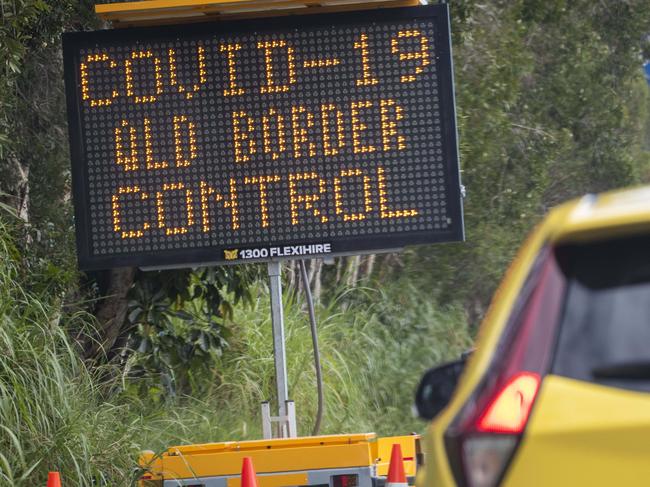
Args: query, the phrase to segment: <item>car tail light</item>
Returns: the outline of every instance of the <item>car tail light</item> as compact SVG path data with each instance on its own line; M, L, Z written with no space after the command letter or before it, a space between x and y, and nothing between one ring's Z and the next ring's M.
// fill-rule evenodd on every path
M562 306L566 283L552 250L547 248L541 252L514 307L488 370L476 389L447 430L445 436L446 447L451 467L458 484L464 487L495 487L500 483L516 451L523 434L549 362Z
M539 374L528 372L520 372L511 379L488 406L476 426L478 431L489 433L506 433L521 434L525 426L540 384L540 378Z

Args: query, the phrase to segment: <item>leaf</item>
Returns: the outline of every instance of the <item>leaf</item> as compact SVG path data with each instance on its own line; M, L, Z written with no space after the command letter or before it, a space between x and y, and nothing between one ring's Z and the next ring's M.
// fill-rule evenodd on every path
M174 316L186 321L194 321L195 317L191 314L183 310L179 310L174 313Z
M225 317L229 319L232 319L234 314L234 310L230 303L223 301L221 304L220 308L221 314Z
M137 322L139 317L142 315L143 311L140 307L134 307L130 312L128 315L128 321L131 323L135 323Z
M208 336L204 333L202 332L200 336L199 343L199 348L205 352L207 352L211 347L210 340Z
M143 339L142 339L140 343L138 348L138 352L144 354L144 353L148 353L151 349L151 343L150 339L147 337Z

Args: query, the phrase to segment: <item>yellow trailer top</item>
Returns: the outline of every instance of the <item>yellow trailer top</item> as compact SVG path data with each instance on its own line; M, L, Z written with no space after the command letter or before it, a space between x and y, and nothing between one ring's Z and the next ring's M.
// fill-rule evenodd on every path
M185 21L199 21L226 16L231 17L248 17L340 11L418 5L418 0L128 0L124 1L106 0L99 0L95 8L98 16L117 25L129 25L160 24Z
M295 438L224 442L170 447L159 457L148 451L142 455L141 464L149 472L143 479L142 486L154 485L167 487L176 486L239 487L239 478L244 457L251 457L258 475L259 487L320 486L337 484L332 479L338 476L355 477L356 487L370 487L387 474L392 445L399 444L403 453L406 476L414 477L419 459L419 436L415 435L383 438L377 439L374 433Z

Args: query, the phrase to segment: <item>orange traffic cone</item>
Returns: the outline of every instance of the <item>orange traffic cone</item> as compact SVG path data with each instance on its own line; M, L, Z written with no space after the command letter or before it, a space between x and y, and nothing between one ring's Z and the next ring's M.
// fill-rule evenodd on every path
M243 461L241 477L241 487L258 487L258 484L256 474L251 457L244 457Z
M48 477L47 487L61 487L61 483L60 476L59 472L49 472Z
M386 487L407 487L408 485L404 469L403 458L400 444L393 444L386 483Z

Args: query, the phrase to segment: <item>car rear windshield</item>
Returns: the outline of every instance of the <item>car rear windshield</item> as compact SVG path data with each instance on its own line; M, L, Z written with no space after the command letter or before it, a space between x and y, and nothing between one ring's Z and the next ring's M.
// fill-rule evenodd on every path
M650 237L611 240L603 243L584 245L569 245L558 248L556 254L568 282L566 299L552 371L559 375L621 388L650 392Z

